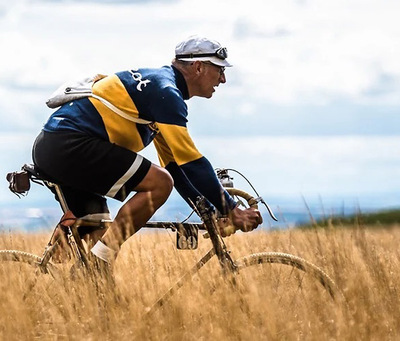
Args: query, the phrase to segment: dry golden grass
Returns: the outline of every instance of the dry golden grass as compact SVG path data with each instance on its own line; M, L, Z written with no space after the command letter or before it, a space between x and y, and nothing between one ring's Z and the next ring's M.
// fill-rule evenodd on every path
M176 251L174 235L167 233L139 233L124 245L115 268L115 285L104 287L85 279L70 280L67 275L62 281L55 281L49 276L36 276L29 267L21 267L14 263L0 265L0 339L7 340L205 340L395 340L400 338L400 290L399 257L400 230L396 227L384 229L365 229L357 227L270 232L256 232L231 236L226 241L234 258L261 251L280 251L300 256L321 267L335 280L343 292L348 304L336 304L323 292L311 289L292 300L293 288L286 290L286 282L266 277L255 279L260 269L256 267L242 272L238 291L222 279L217 260L213 259L186 285L161 308L148 315L144 312L209 249L209 241L200 239L200 248L195 251ZM22 235L2 234L0 238L0 249L21 249L40 255L49 236L28 234ZM285 274L279 270L278 277Z

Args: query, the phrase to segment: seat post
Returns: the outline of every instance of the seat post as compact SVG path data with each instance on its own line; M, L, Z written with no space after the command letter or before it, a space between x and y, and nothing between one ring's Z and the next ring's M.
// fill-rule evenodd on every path
M48 182L48 185L54 187L56 191L57 195L59 199L60 204L64 213L65 213L70 210L69 209L63 193L59 185L57 184L52 183Z

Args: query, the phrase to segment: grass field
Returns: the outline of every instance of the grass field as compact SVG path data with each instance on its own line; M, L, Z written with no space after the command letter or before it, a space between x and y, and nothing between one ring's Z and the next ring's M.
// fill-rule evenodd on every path
M49 276L41 275L39 283L34 281L37 277L30 268L13 263L0 265L0 340L237 340L398 340L400 336L400 268L399 259L400 229L396 226L384 228L365 228L357 227L333 227L324 229L290 230L270 232L257 231L246 234L240 233L225 239L235 258L260 251L276 251L290 253L304 258L319 266L334 279L346 298L347 304L336 304L321 290L315 288L299 293L286 282L288 273L281 269L265 275L259 266L242 273L236 289L222 278L216 259L211 260L198 274L163 306L149 315L145 314L149 307L187 270L209 249L209 241L201 238L199 249L195 251L178 251L175 247L175 236L171 233L139 233L124 245L115 267L115 284L100 286L86 279L70 280L67 275L56 282ZM0 234L0 249L22 249L40 255L49 235L17 234Z

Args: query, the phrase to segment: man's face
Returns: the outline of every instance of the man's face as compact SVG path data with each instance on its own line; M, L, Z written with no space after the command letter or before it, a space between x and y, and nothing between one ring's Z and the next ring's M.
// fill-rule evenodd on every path
M209 62L201 62L201 66L202 66L200 75L198 81L198 96L207 98L211 98L214 92L216 87L221 83L226 83L226 78L224 72L224 68L213 64Z

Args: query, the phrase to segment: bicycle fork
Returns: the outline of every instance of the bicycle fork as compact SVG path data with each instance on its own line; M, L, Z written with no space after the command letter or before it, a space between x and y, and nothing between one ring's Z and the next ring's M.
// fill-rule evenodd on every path
M213 211L210 208L206 207L206 202L204 197L200 197L198 201L196 206L198 209L202 220L207 230L212 243L214 251L217 256L222 269L224 275L227 273L237 273L237 267L232 259L224 241L218 232L219 231Z

